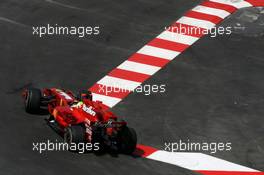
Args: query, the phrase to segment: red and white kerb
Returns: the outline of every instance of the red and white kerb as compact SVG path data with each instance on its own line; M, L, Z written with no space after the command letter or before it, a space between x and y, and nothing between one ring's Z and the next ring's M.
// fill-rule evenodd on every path
M167 64L202 37L204 34L184 33L174 29L181 26L185 28L191 28L195 27L201 30L207 30L213 28L225 18L239 9L247 7L264 6L264 0L207 0L189 11L182 17L175 22L170 27L144 46L116 68L114 69L89 89L93 94L94 100L102 101L104 104L111 108L117 104L131 92ZM201 153L192 153L188 152L184 153L180 152L174 153L158 150L149 146L138 145L138 150L144 151L141 155L143 157L155 160L172 164L207 175L264 175L264 173L259 171L236 164ZM103 87L123 87L127 91L111 92L106 94L101 88Z

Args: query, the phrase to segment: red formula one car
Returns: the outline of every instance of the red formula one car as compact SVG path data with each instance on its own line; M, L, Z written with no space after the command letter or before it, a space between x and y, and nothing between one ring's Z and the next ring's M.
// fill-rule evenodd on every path
M92 101L92 95L88 90L75 95L70 91L63 90L55 88L45 89L42 90L34 88L24 90L23 95L25 103L25 109L27 112L36 114L43 110L49 112L50 118L46 120L50 126L63 135L64 141L70 144L73 143L99 143L100 150L108 148L123 153L130 154L135 150L137 141L136 132L131 128L127 127L127 123L120 119L107 109L107 108L101 101Z

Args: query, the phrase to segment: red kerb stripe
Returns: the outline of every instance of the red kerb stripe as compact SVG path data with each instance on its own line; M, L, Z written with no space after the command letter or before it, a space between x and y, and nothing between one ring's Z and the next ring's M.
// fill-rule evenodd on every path
M142 54L138 53L136 53L132 55L128 60L128 61L132 61L144 64L152 65L153 66L162 67L166 65L170 60L165 59L152 56Z
M148 43L148 45L160 48L171 50L179 52L182 52L190 46L185 44L184 44L170 41L162 39L156 38L154 39Z
M144 82L148 77L149 79L150 75L148 75L140 73L124 70L116 68L117 69L113 69L108 75L110 75L110 76L124 79L138 82Z
M217 16L213 15L206 14L198 12L192 11L188 11L190 12L187 12L185 16L198 19L209 21L215 24L216 24L220 23L223 19Z
M230 13L232 13L236 11L238 9L233 6L219 3L216 2L206 1L200 4L200 5L209 7L223 10L228 11Z

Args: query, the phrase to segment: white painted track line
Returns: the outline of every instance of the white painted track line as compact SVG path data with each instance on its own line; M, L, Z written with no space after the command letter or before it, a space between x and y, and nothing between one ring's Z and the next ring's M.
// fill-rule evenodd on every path
M174 152L160 151L160 150L155 152L148 156L147 157L147 158L167 163L179 166L190 170L194 170L217 171L230 171L249 172L259 172L253 169L223 160L215 157L200 153L180 152Z

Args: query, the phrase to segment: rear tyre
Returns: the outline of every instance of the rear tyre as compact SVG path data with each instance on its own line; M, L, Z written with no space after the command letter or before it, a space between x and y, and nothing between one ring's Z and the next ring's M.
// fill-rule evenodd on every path
M41 98L42 96L41 91L40 89L32 88L30 89L28 89L27 92L25 99L25 108L26 112L31 113L35 113L40 112Z
M76 143L74 144L85 143L85 128L83 126L79 125L72 125L74 126L67 127L65 132L64 135L64 142L68 143L69 144Z
M135 151L137 142L137 136L135 130L133 128L125 127L118 133L119 147L119 151L122 153L127 154L131 154Z

